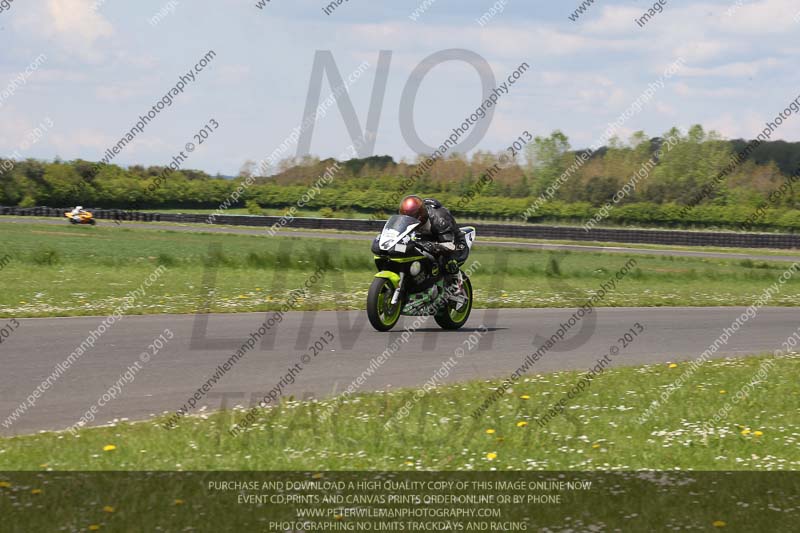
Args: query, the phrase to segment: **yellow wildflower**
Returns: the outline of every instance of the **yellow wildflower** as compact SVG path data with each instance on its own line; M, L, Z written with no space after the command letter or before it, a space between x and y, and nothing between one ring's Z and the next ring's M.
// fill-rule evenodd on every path
M525 421L518 421L516 425L521 428L526 426L529 424Z
M486 457L488 460L493 460L497 458L497 454L493 452L491 452L487 454Z
M103 451L105 451L107 452L116 450L117 447L116 446L112 444L109 444L103 447Z
M486 432L486 434L491 434L489 435L496 433L496 430L492 429L488 429L484 432Z

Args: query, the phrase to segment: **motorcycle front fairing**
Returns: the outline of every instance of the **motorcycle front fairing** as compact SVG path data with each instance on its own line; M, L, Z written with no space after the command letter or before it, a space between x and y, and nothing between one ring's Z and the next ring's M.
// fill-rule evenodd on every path
M380 235L375 238L371 248L374 255L376 265L379 270L387 269L398 272L404 269L402 264L416 260L423 259L423 256L414 244L415 234L414 230L419 226L419 221L414 218L403 215L393 215L386 223Z
M402 254L406 254L409 248L408 244L411 240L413 232L421 223L415 218L404 215L394 215L388 220L373 246L373 252L377 254L384 254L393 255L393 253Z
M378 272L375 277L385 278L391 281L396 290L393 299L393 303L399 300L402 294L412 292L426 288L434 281L429 282L429 277L434 269L429 263L425 253L420 251L414 243L415 235L414 231L419 227L420 223L417 219L403 215L393 215L386 223L381 233L372 243L372 250Z

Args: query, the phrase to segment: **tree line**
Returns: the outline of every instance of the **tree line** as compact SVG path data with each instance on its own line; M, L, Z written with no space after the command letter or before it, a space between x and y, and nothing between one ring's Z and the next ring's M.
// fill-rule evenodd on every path
M534 138L516 154L477 151L470 157L455 153L438 161L414 183L414 191L399 190L426 156L409 161L380 156L344 161L331 183L314 195L307 208L334 211L339 217L355 212L387 214L395 211L397 193L414 193L436 197L460 217L521 220L521 214L556 182L559 187L527 221L532 222L585 222L615 198L632 176L638 175L635 190L627 192L605 219L611 223L688 227L731 227L743 229L800 229L800 191L794 186L800 169L800 144L777 141L760 144L696 205L697 192L705 189L748 143L744 140L726 140L697 124L684 132L674 128L653 139L638 131L625 141L613 137L608 145L592 153L572 148L568 138L561 132ZM0 205L68 207L77 204L96 207L128 209L216 209L230 197L242 181L193 170L174 170L164 167L97 165L88 161L0 160ZM272 176L256 176L257 165L248 161L240 171L238 178L256 177L240 196L237 204L251 209L291 207L334 161L309 157L283 160ZM164 179L159 188L146 187L161 175ZM659 150L667 139L678 140L667 150ZM568 180L558 180L572 166ZM575 162L583 154L582 163L576 170Z

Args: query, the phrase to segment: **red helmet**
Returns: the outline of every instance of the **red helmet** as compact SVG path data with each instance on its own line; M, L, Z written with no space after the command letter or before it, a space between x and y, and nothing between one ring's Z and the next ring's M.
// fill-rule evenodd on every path
M428 213L422 198L416 195L409 195L402 200L400 204L399 213L400 214L415 218L420 221L421 224L425 224L428 218Z

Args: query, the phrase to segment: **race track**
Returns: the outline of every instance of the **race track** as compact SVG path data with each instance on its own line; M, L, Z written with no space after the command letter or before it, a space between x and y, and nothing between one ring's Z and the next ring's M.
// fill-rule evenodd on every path
M133 382L124 386L117 398L100 409L96 423L104 424L116 418L141 419L179 408L230 356L266 318L262 313L208 315L207 333L194 315L154 315L125 317L108 331L38 399L35 405L8 427L0 424L0 434L7 436L69 427L111 387L167 327L175 337L139 371ZM361 311L291 313L266 336L266 346L258 346L222 377L197 408L220 409L222 393L240 393L227 404L249 405L251 393L260 397L275 386L290 366L300 361L308 346L328 332L335 337L332 345L308 363L285 393L301 398L307 395L326 397L344 389L370 366L370 360L385 350L398 335L374 332ZM549 337L574 313L572 309L475 310L464 331L444 332L431 319L365 381L361 390L381 390L387 387L414 387L425 383L471 332L485 324L493 332L485 337L481 346L463 356L446 381L508 376L534 348L533 336ZM533 368L534 373L587 368L638 321L647 330L616 357L615 364L634 365L695 359L742 312L741 308L598 308L595 328L586 330L579 343L567 338L581 327L580 323ZM19 319L20 326L0 347L2 358L0 377L0 423L9 416L48 375L100 324L102 317ZM800 308L764 308L722 347L717 356L757 353L775 350L797 327Z
M538 250L586 252L615 253L645 255L707 258L739 260L747 259L761 261L800 261L800 255L782 254L767 254L759 253L755 250L744 253L709 251L701 249L695 250L640 248L633 246L608 246L573 244L563 244L515 241L507 241L500 238L483 238L478 234L477 246L523 248ZM266 229L252 229L237 227L207 225L203 224L136 223L125 222L119 226L108 220L101 220L97 222L105 227L133 228L147 230L214 233L246 235L267 236ZM315 231L298 231L285 229L277 232L278 235L292 237L371 241L375 235L367 233L346 233ZM0 218L0 223L27 224L66 225L63 219L48 219L4 216Z

